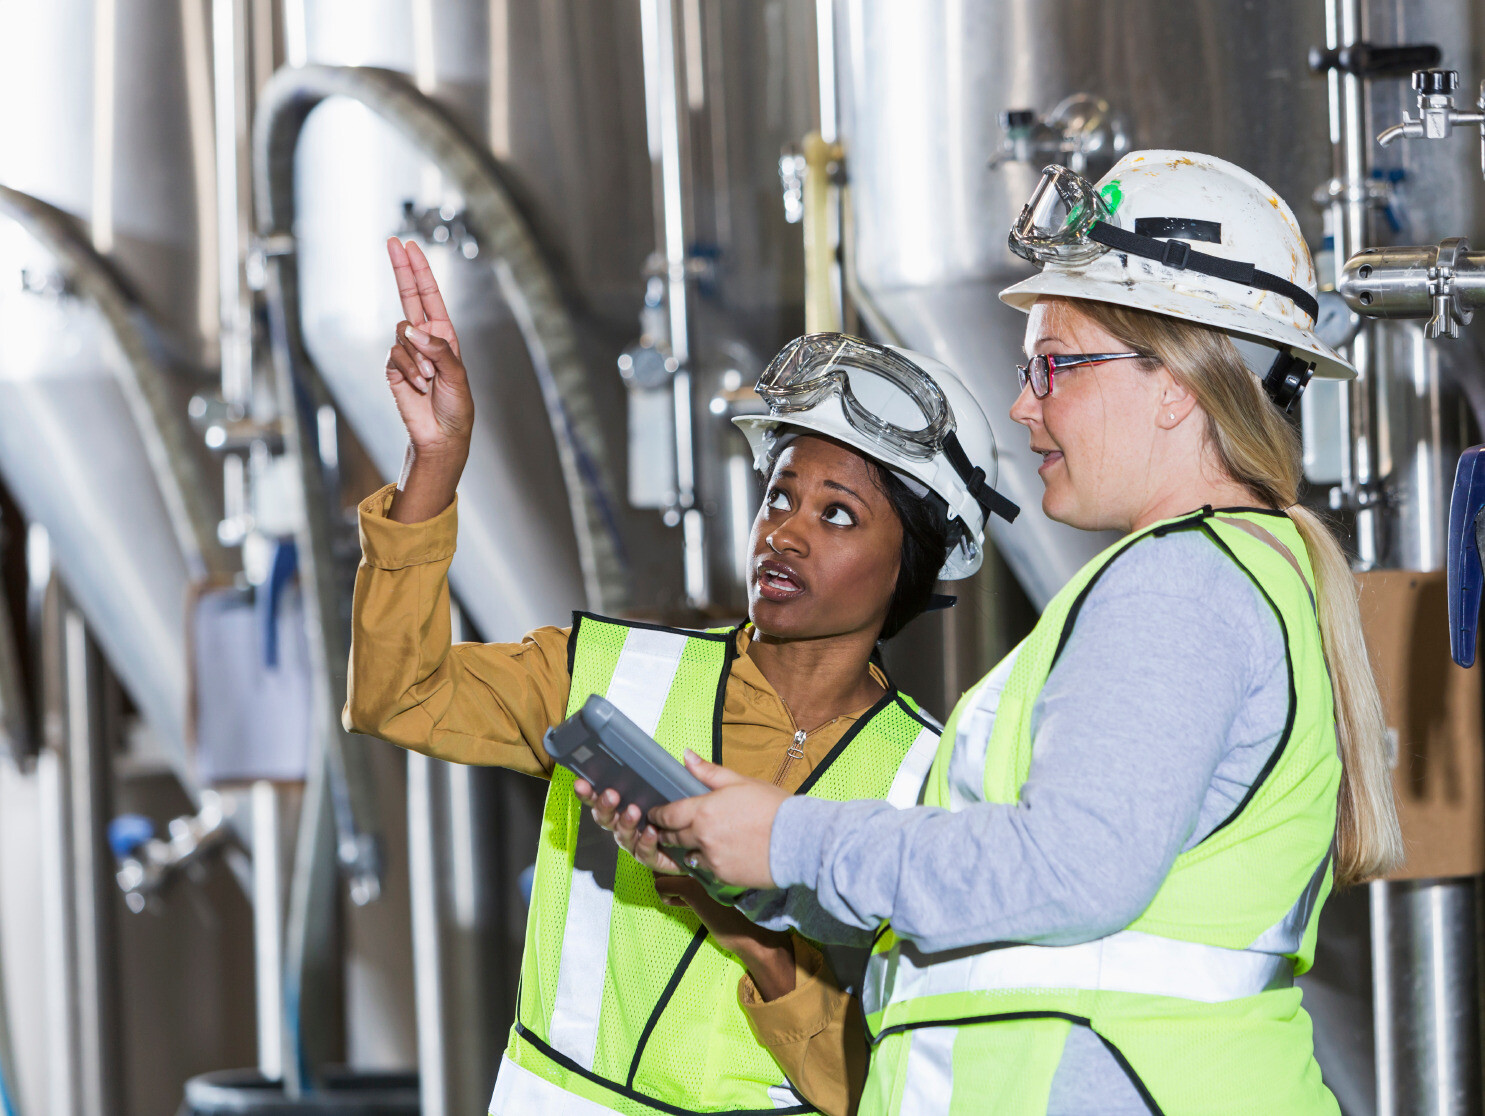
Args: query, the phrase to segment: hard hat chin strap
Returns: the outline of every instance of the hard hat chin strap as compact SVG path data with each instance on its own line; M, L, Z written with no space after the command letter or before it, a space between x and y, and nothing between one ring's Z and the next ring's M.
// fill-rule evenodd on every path
M1019 513L1019 507L988 484L984 470L972 464L957 438L957 434L951 432L943 439L942 448L945 458L966 486L969 493L985 511L987 516L992 513L999 515L1008 522L1013 522Z
M1170 239L1162 240L1123 229L1104 221L1095 222L1087 234L1088 239L1123 253L1154 261L1175 270L1188 270L1248 287L1268 291L1289 299L1314 322L1318 318L1319 303L1309 292L1277 275L1260 270L1254 264L1235 261L1194 250L1184 240Z

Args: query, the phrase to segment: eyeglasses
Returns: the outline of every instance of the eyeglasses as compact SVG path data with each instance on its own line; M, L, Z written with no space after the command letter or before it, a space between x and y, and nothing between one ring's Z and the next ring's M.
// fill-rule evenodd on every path
M1132 352L1120 353L1088 354L1039 354L1032 357L1028 363L1017 367L1020 388L1024 389L1030 383L1035 398L1045 398L1052 392L1054 376L1057 372L1079 366L1124 359L1146 359L1144 354Z

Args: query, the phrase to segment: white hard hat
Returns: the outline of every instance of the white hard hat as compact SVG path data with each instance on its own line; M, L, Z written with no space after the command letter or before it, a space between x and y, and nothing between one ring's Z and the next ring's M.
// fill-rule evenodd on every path
M1000 292L1002 301L1025 312L1043 295L1083 299L1136 308L1214 327L1231 334L1250 369L1263 379L1271 366L1311 364L1321 378L1350 379L1357 375L1352 365L1315 335L1317 283L1309 251L1290 207L1263 181L1225 160L1198 153L1154 150L1128 153L1094 186L1081 188L1070 171L1050 166L1011 234L1011 249L1042 264L1041 272ZM1284 401L1275 396L1282 407L1291 404L1309 376L1305 374Z
M972 575L981 565L986 515L990 510L1012 520L1019 509L994 489L997 461L994 436L981 407L956 374L933 357L840 334L814 334L795 339L772 361L757 388L770 406L769 414L733 418L750 442L757 470L767 472L789 433L817 433L841 441L888 468L920 496L932 491L944 500L950 520L962 525L938 577L952 581Z

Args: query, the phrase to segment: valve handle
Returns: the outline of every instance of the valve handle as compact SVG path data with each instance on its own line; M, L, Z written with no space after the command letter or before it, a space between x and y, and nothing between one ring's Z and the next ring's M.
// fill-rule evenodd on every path
M1458 71L1435 69L1418 69L1413 72L1411 82L1413 89L1421 95L1450 95L1457 89L1459 81Z
M1308 60L1311 71L1317 73L1333 70L1366 78L1399 78L1409 76L1412 72L1438 66L1442 59L1442 50L1436 45L1428 44L1381 46L1367 42L1359 42L1350 46L1332 49L1317 47L1311 48Z
M1485 444L1467 449L1459 458L1450 506L1447 575L1451 654L1454 661L1461 666L1468 667L1474 664L1482 594L1485 584L1485 572L1482 568L1479 541L1480 515L1485 506Z

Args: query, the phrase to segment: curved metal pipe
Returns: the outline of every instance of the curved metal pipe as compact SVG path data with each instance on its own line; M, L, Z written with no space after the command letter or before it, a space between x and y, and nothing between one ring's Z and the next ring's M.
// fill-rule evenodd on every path
M71 216L27 194L0 185L0 213L13 220L53 254L75 293L95 308L111 332L124 359L116 364L118 381L147 454L179 546L193 577L212 580L231 577L231 565L216 539L216 516L207 497L208 488L190 448L193 437L183 414L178 411L166 386L170 373L159 355L146 314L110 265L81 234Z
M488 151L468 138L452 119L401 74L380 68L315 66L281 69L261 91L254 133L254 177L259 233L275 269L285 316L286 339L298 367L312 367L304 346L298 312L298 276L293 244L294 201L293 160L300 132L309 114L323 100L341 95L365 106L397 130L405 140L436 165L466 201L466 221L491 257L502 294L511 306L540 382L570 503L585 591L590 607L610 612L622 607L628 595L628 578L606 495L595 462L607 461L602 421L560 292L535 240L500 180L498 169Z

